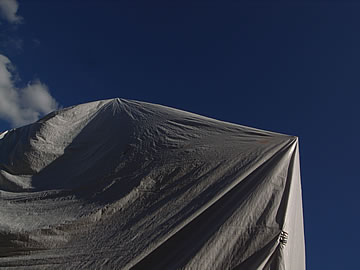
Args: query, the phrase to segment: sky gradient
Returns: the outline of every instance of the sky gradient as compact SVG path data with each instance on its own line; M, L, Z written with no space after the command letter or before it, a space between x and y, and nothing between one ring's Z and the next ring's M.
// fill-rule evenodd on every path
M360 201L357 167L359 146L355 139L360 130L357 120L359 115L360 63L360 1L179 1L108 1L53 1L27 0L18 2L17 17L2 17L0 28L0 54L8 58L13 65L13 87L19 93L18 104L23 109L27 106L40 114L46 109L70 106L95 100L119 97L155 103L177 108L225 121L292 135L299 136L302 174L307 269L357 269L360 218L356 211ZM21 91L27 92L29 86L40 86L40 97L46 92L50 95L42 104L35 105L22 97ZM10 129L12 124L0 118L0 131Z

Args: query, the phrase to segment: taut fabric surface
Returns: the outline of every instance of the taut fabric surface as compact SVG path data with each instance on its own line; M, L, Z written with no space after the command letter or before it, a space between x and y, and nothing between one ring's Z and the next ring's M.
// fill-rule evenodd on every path
M36 123L4 133L0 139L0 267L15 267L19 269L284 269L305 270L305 253L299 159L298 138L223 122L159 105L121 99L111 99L71 107L50 114Z

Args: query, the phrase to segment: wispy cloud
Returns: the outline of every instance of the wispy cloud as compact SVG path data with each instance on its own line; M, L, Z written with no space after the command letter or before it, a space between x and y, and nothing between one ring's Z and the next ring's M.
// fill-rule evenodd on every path
M18 36L10 32L2 31L0 29L0 51L2 52L6 52L7 55L18 55L24 52L24 41Z
M34 122L44 115L59 108L59 106L55 99L52 97L47 86L38 79L28 83L25 87L17 87L17 86L21 80L16 71L9 58L4 55L0 54L0 119L6 120L14 127L25 125ZM9 24L14 25L23 22L23 18L17 14L18 8L19 6L17 0L0 0L0 17L8 22ZM0 33L0 37L4 40L0 43L0 47L6 51L11 52L10 48L16 51L22 51L23 47L23 41L19 37L11 38L9 34L4 29L5 33ZM34 43L38 44L40 43L37 39ZM3 38L2 34L6 34L5 38Z
M39 80L28 83L24 88L17 88L15 82L15 69L12 65L10 60L5 56L0 54L0 118L6 120L14 127L20 126L34 122L42 116L59 108L59 106L55 99L51 95L47 86Z
M17 13L19 5L16 0L0 0L0 16L4 19L10 23L17 24L22 22L23 20L23 18L21 16L17 15Z

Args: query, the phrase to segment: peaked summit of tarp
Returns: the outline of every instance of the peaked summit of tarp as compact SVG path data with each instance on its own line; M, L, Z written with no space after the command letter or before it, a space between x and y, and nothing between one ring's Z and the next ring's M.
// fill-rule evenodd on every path
M14 267L26 269L260 269L305 269L305 253L299 159L298 138L237 125L158 105L122 99L112 99L84 104L56 111L33 124L9 131L0 140L0 267Z

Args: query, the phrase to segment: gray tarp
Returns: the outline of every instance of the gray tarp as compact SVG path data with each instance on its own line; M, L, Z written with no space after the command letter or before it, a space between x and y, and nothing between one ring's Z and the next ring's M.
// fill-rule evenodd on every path
M68 269L295 269L305 269L305 254L298 144L298 138L223 122L157 105L120 99L113 99L80 105L58 111L31 125L9 131L0 140L0 267Z

